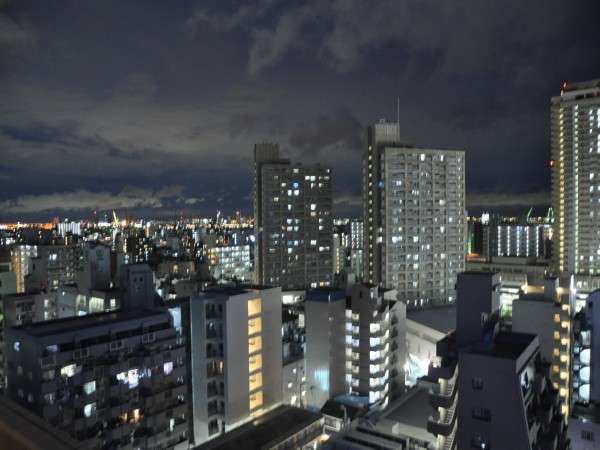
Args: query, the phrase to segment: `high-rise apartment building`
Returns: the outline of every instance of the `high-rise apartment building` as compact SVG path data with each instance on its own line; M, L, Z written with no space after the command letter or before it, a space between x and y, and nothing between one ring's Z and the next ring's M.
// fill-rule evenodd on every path
M16 287L17 293L25 293L25 277L32 271L32 259L37 257L37 246L33 245L16 245L11 250L11 264L16 276Z
M364 242L364 228L362 220L352 220L350 223L350 271L354 276L356 281L363 281L364 277L364 252L363 248Z
M383 122L368 127L368 143L363 162L363 197L365 252L364 277L368 282L398 291L398 298L406 302L408 307L421 307L429 305L452 303L455 297L456 274L464 270L466 229L464 151L426 149L405 145L400 142L399 125Z
M554 227L554 255L556 269L560 272L567 272L586 275L600 275L600 229L598 225L600 218L600 79L590 81L564 84L559 95L552 98L551 104L552 190L552 200L555 218Z
M301 289L331 286L333 273L332 256L333 252L331 170L318 164L307 166L296 164L279 158L279 151L276 144L257 144L254 149L255 165L254 206L256 245L255 258L256 283L261 285L280 286L285 289Z

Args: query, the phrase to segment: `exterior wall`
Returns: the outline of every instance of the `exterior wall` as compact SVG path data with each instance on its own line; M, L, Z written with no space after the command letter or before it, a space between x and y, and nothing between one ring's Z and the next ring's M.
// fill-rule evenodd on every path
M111 281L111 262L110 247L103 245L87 245L82 248L78 249L79 257L76 263L76 282L80 291L85 292L94 289L109 289Z
M379 182L381 178L381 163L383 151L386 146L400 145L400 133L399 124L381 122L368 127L367 132L367 146L363 158L362 183L363 200L364 254L364 281L373 284L378 284L382 282L381 253L383 242L383 235L379 231L383 226L382 212L383 208L383 200Z
M76 247L72 246L37 246L37 257L31 259L31 269L29 274L25 279L25 292L36 292L42 290L55 290L59 287L68 284L75 283L76 254Z
M458 409L458 426L456 440L458 449L464 449L471 448L473 440L480 436L488 443L484 448L492 448L522 450L530 450L531 446L528 427L525 412L526 405L519 382L519 375L515 366L515 361L511 359L497 358L469 353L461 353L459 360L458 390L459 394ZM487 410L490 414L490 421L474 418L474 409ZM483 379L482 389L473 389L473 378Z
M543 360L551 364L551 379L555 388L560 390L563 413L568 414L572 403L571 391L573 364L573 341L570 317L568 310L563 310L560 303L560 296L557 303L553 297L547 300L537 299L528 300L525 296L512 304L512 330L517 332L537 334L540 344L540 355Z
M262 183L257 194L261 196L262 212L262 222L257 224L261 234L257 248L260 279L262 285L281 286L285 289L301 289L331 286L333 277L332 254L333 249L332 198L330 169L319 165L311 166L292 165L286 162L266 163L261 166L261 175Z
M571 448L574 450L600 450L600 424L590 420L585 420L574 418L573 417L569 419L568 436L571 440Z
M600 258L597 252L600 248L600 232L597 226L598 217L600 217L600 119L600 79L586 82L563 85L560 95L552 98L551 115L552 179L552 199L554 214L555 263L558 271L581 274L600 275Z
M37 257L37 246L23 245L13 246L11 250L11 264L15 272L17 293L25 293L25 277L31 272L32 266L31 259Z
M298 407L306 407L306 383L305 358L300 359L294 360L283 365L282 376L282 402L285 404Z
M6 272L0 272L0 298L5 295L8 295L17 293L17 280L16 273L12 271L8 271Z
M321 298L311 299L311 294L309 293L305 302L306 332L306 349L305 354L307 379L306 386L307 395L306 402L309 408L319 410L328 399L346 393L344 376L345 370L344 336L345 312L346 303L345 295L334 297L329 300Z
M8 393L10 398L47 420L52 426L67 432L76 439L84 442L85 448L99 448L103 442L109 442L113 448L148 447L187 446L185 345L171 323L168 313L133 314L109 313L105 316L67 319L60 324L52 322L7 329ZM164 413L171 410L170 418Z
M464 151L448 151L403 147L385 147L381 164L384 173L382 182L382 229L381 282L384 287L398 290L398 299L406 302L409 307L419 307L437 304L453 303L456 297L455 288L457 274L464 270L466 229L465 196Z
M208 249L208 260L210 273L213 278L220 279L231 280L236 279L242 281L250 281L252 272L251 270L250 245L234 246L214 247Z
M190 300L191 339L200 345L192 344L192 353L194 412L194 439L196 445L219 436L220 432L233 429L254 417L280 404L282 399L281 292L280 288L229 291L225 289L205 292ZM248 305L254 300L260 300L260 310L255 314ZM251 361L258 362L258 357L262 360L256 369L251 370ZM262 395L262 402L251 403L251 398ZM259 339L263 343L259 348L250 346L250 342L256 343ZM262 383L252 384L250 379L262 379ZM259 330L258 319L261 323Z
M404 366L406 359L406 305L389 298L397 296L394 291L381 292L378 287L364 284L353 285L351 292L352 304L350 321L347 317L346 328L346 379L350 393L365 398L370 406L385 406L391 398L404 387Z
M485 227L485 243L484 247L488 250L483 254L487 257L505 256L516 257L528 257L545 258L548 252L546 251L545 238L550 225L534 225L492 224Z

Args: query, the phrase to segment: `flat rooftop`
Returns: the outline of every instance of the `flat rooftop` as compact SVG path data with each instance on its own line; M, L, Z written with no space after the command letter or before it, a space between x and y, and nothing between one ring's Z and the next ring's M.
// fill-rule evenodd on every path
M399 423L421 428L426 429L428 419L433 410L429 403L429 390L421 387L416 387L405 395L390 405L382 417Z
M479 354L487 354L495 357L515 360L519 358L537 337L536 335L523 333L509 332L499 332L491 344L478 344L472 347L471 352Z
M15 450L42 450L46 449L61 450L73 450L82 449L83 445L73 440L66 434L52 427L49 423L17 404L5 398L0 398L0 439L2 443L2 448L9 448Z
M456 328L456 306L443 306L428 309L407 311L407 318L420 324L436 330L444 334L448 333Z
M321 419L321 414L302 409L289 406L280 406L248 423L195 448L197 450L260 450L264 448L269 448L269 444L274 445L285 440Z
M139 310L106 312L53 320L45 322L32 323L15 327L15 329L35 337L42 337L57 334L67 333L98 327L102 327L130 320L145 319L154 317L159 318L167 313L159 310L147 310L143 309Z
M344 290L332 288L318 288L306 291L305 301L311 301L328 302L335 301L346 300L346 294Z
M269 286L248 285L244 285L234 286L225 285L223 286L213 286L205 290L199 292L199 294L203 294L207 296L212 295L218 297L227 297L245 294L253 292L274 289L277 287Z

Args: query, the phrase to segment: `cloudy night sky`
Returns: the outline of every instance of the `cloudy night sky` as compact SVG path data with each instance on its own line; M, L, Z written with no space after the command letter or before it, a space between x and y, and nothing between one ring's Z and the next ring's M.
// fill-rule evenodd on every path
M467 150L467 195L470 212L481 208L517 208L532 205L542 208L549 203L549 103L563 82L600 78L600 1L442 1L422 0L242 1L54 1L0 0L0 218L90 217L92 210L115 209L137 215L213 214L217 210L251 212L252 150L255 141L278 141L285 156L308 163L318 161L333 166L336 213L356 215L360 214L360 161L366 125L382 118L395 120L398 97L402 140L422 146Z

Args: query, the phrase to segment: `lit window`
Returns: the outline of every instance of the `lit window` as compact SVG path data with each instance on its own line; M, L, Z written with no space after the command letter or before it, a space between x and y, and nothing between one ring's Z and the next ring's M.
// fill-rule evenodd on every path
M249 376L249 391L253 391L261 387L262 387L263 383L262 378L262 372L258 372L254 373Z
M76 365L77 364L71 364L61 368L61 376L68 378L73 376L76 374L81 372L81 367Z
M248 322L248 335L252 335L258 333L260 333L262 329L262 321L260 317L255 317L257 318L249 319Z
M259 354L253 355L249 357L249 372L253 372L262 368L262 356L259 352Z
M248 300L248 316L253 316L261 313L261 300L262 299L258 298L256 299Z
M253 410L263 405L263 394L261 390L250 395L249 400L249 410Z
M83 390L86 395L89 395L95 392L96 390L96 384L95 380L92 380L92 381L85 383L83 387Z
M248 344L248 348L249 354L252 354L257 352L261 350L262 348L262 338L261 335L249 338Z
M96 411L96 403L94 402L84 406L84 416L87 417L91 417Z

